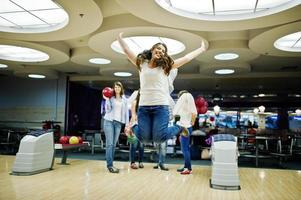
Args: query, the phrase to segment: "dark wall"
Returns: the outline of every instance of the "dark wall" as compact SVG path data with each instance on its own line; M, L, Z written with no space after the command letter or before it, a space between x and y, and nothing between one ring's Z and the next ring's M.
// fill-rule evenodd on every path
M91 88L71 82L69 82L69 95L68 128L68 132L74 135L79 131L88 130L95 130L100 129L100 125L101 117L100 113L101 103L101 94L100 90L95 89Z

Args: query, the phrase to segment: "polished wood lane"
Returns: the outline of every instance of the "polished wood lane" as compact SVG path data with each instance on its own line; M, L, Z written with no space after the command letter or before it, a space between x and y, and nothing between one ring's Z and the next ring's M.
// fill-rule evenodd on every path
M170 171L153 170L153 164L146 163L144 169L133 170L129 168L129 164L125 162L116 162L115 165L122 170L119 174L111 174L106 169L104 161L77 160L69 159L70 165L54 165L54 170L31 176L15 176L9 175L15 158L15 156L6 156L0 155L0 199L4 200L23 199L27 200L41 199L45 200L52 199L60 200L73 199L156 199L170 199L174 200L179 199L222 199L226 200L251 199L257 199L271 200L279 199L283 200L288 199L300 199L301 195L301 171L289 170L282 170L250 168L239 168L241 187L241 191L228 191L212 189L209 187L209 183L211 168L207 166L193 166L193 174L184 176L175 171L181 165L168 165ZM60 163L60 159L56 159L56 163Z

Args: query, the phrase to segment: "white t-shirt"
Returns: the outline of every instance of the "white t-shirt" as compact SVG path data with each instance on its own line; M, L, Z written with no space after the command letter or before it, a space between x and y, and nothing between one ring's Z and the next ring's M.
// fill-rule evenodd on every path
M188 128L192 126L191 122L192 116L192 114L197 114L197 110L195 104L193 96L189 93L183 93L177 101L174 108L173 113L175 115L180 115L180 121L177 122L178 125Z
M123 120L121 120L122 106L122 101L121 99L119 100L116 99L115 104L114 115L113 119L120 122Z
M152 68L148 67L148 63L144 61L144 63L139 66L141 66L140 77L140 97L139 106L144 106L165 105L169 105L169 82L168 77L164 72L164 70L160 67Z

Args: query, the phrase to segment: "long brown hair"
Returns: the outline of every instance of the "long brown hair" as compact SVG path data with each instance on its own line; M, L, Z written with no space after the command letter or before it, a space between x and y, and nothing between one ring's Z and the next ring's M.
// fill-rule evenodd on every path
M113 86L114 94L115 98L116 96L115 91L114 87L115 89L115 86L117 86L121 87L120 97L121 96L124 94L124 88L121 82L117 81L118 82L114 82Z
M167 54L168 48L167 50L167 46L163 43L156 43L155 46L154 44L150 50L145 50L137 56L136 64L138 67L139 72L141 69L140 65L146 60L150 61L152 57L152 51L160 45L164 46L165 50L164 56L160 58L155 61L155 65L158 66L162 67L163 70L166 75L169 75L170 71L172 68L172 66L174 63L173 59Z

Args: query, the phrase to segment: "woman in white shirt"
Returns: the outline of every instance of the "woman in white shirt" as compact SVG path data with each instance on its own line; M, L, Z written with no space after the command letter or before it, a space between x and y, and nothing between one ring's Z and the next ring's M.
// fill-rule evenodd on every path
M193 51L178 59L174 60L168 55L168 49L164 43L156 43L150 50L146 50L136 56L123 39L122 37L123 33L119 33L118 40L120 45L130 61L138 68L140 79L140 99L138 111L138 126L134 126L133 130L138 139L143 142L152 142L161 143L169 139L178 134L182 131L184 135L188 135L188 130L178 125L168 127L169 119L169 113L168 109L169 103L169 85L168 76L171 69L179 68L193 59L206 50L204 42L202 42L201 47Z
M179 125L187 128L189 132L188 137L184 137L182 135L180 139L181 149L185 160L184 167L177 170L179 172L184 175L191 174L192 172L191 160L190 155L190 135L192 131L192 126L194 125L197 114L197 111L193 97L188 91L184 90L180 91L178 95L178 99L175 105L173 112L174 115L176 115L180 116L180 120L176 123Z

